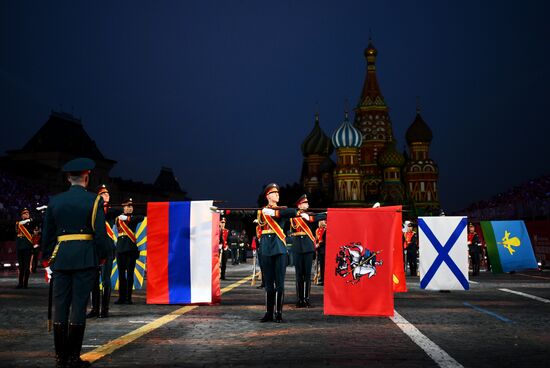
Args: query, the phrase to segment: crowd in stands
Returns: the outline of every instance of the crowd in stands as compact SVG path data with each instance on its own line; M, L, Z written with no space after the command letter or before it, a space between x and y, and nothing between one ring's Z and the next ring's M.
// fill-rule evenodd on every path
M489 200L476 202L472 204L463 211L471 218L479 220L493 220L516 219L522 219L526 220L533 219L550 219L550 175L546 175L522 184L502 193L497 194Z
M48 204L48 198L47 192L44 188L29 182L19 177L10 174L0 169L0 240L5 240L13 238L14 227L15 221L19 220L19 213L22 208L26 207L31 210L31 214L36 213L35 208L39 205Z

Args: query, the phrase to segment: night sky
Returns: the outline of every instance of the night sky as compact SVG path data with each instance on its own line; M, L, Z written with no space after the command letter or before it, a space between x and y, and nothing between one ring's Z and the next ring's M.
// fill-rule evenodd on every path
M263 184L273 181L283 184L299 181L302 162L300 144L313 127L317 101L322 129L329 135L341 124L346 98L352 108L357 104L366 72L366 61L362 55L371 35L378 52L377 73L400 149L405 144L404 133L413 120L419 95L422 115L434 134L430 155L440 167L439 187L442 207L447 211L455 210L541 175L550 174L548 133L550 105L550 22L549 1L276 1L135 1L83 2L1 1L0 12L0 153L21 147L45 123L51 110L63 110L83 119L83 125L105 156L119 162L110 175L153 183L162 165L172 167L182 187L195 199L229 200L231 205L254 205Z

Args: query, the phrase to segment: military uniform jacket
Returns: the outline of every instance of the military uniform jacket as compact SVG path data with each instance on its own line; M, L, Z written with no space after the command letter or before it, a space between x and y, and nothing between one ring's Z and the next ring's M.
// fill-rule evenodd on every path
M32 233L30 222L26 222L28 223L21 225L17 221L15 227L17 236L16 239L16 250L33 250Z
M113 227L117 217L120 212L109 207L105 213L105 226L108 237L107 236L107 241L111 251L110 250L109 256L113 259L116 251L115 235L113 231Z
M105 258L108 250L107 234L105 228L105 218L103 208L103 199L88 191L83 186L73 185L69 190L51 198L47 209L43 225L42 246L44 259L49 260L54 255L51 266L52 270L70 270L83 269L97 266L100 258ZM59 242L57 238L64 235L76 235L82 235L86 234L91 235L92 240L70 240ZM97 198L97 209L94 223L92 225L93 210Z
M291 218L291 235L293 244L292 251L296 253L310 253L315 251L314 240L315 240L315 236L310 227L315 222L326 219L327 215L325 214L318 214L314 215L310 215L309 221L307 221L301 217Z
M131 239L131 237L124 234L121 229L122 227L121 223L124 223L135 235L136 229L138 224L144 220L144 216L135 216L131 215L133 216L128 216L127 220L122 221L118 218L116 219L116 223L119 233L116 245L116 250L117 254L129 252L135 252L139 254L137 246L135 241Z
M275 216L265 216L260 209L257 214L258 223L261 228L260 248L262 256L270 256L287 253L285 235L283 230L286 222L289 218L296 217L298 210L291 208L275 210ZM270 224L270 222L275 227L275 231Z

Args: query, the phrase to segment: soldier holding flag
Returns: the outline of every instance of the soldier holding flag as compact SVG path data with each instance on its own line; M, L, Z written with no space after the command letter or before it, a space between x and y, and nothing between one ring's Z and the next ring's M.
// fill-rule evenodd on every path
M21 220L15 223L16 237L16 248L18 264L18 269L19 273L17 289L28 287L28 282L30 274L30 268L31 258L33 251L33 239L31 221L29 209L23 208L20 212Z
M139 257L139 251L136 242L136 237L135 232L138 224L144 220L144 216L133 216L133 200L130 198L122 203L123 207L123 214L116 218L116 225L119 232L116 247L116 252L117 264L119 275L119 297L115 304L133 304L132 295L134 280L134 273L136 261Z
M296 205L298 208L298 217L290 219L291 227L291 231L290 235L292 238L296 276L297 308L310 308L311 272L315 248L314 244L315 238L309 224L317 221L326 219L326 213L320 214L307 213L309 206L308 197L304 194L297 200Z
M103 210L105 214L105 227L108 237L107 241L110 247L104 263L99 266L96 275L92 292L92 310L88 313L87 318L99 317L102 318L107 318L109 307L111 291L111 273L116 250L115 245L115 235L112 228L116 215L116 211L109 209L108 205L110 200L110 195L108 189L105 184L100 184L97 189L97 194L103 198L104 202ZM100 278L101 280L101 291L100 288Z
M260 322L274 321L279 323L282 322L282 313L284 298L284 283L286 267L286 257L287 253L285 240L284 225L287 219L295 217L298 213L296 209L278 207L279 197L279 185L272 183L265 186L264 193L268 202L267 206L257 212L257 222L259 227L257 230L260 236L260 244L265 281L266 299L266 312Z

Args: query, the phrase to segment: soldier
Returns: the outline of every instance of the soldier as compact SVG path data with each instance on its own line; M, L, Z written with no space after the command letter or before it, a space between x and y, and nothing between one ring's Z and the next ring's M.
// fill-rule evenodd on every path
M222 217L220 221L220 225L219 244L221 256L221 280L225 280L226 267L229 249L228 251L228 240L229 230L225 228L226 224L226 218Z
M322 214L308 214L309 203L306 195L304 194L296 202L299 217L292 218L290 221L291 227L291 234L293 246L294 259L296 274L296 286L297 300L296 307L301 308L305 307L310 309L311 305L309 300L311 287L311 273L313 258L315 251L315 238L309 224L317 221L326 219L326 213Z
M244 228L238 236L239 246L239 256L240 262L245 263L247 263L247 250L249 246L248 242L248 238L245 229Z
M469 252L471 259L472 264L473 276L477 276L479 274L480 264L480 248L479 243L480 243L478 234L476 233L474 224L470 222L469 225L468 240L467 245L468 243Z
M92 310L88 313L87 318L99 317L102 318L107 318L109 307L111 291L111 273L116 250L115 245L115 236L112 227L116 217L116 211L109 209L108 204L110 200L110 195L108 189L105 184L100 184L96 190L98 195L102 197L104 202L103 209L106 218L105 227L108 237L107 241L110 247L105 262L98 267L91 296ZM101 292L100 289L100 279L101 281Z
M414 232L412 223L407 223L407 230L404 235L404 249L406 249L407 255L407 261L409 266L410 276L417 276L417 262L418 242L418 238L416 232Z
M91 159L80 158L68 162L63 168L71 185L69 190L51 198L44 218L42 242L44 265L52 270L54 314L54 339L57 367L88 367L90 363L79 359L85 329L86 309L95 274L100 258L105 257L108 248L104 214L102 210L103 198L86 191L89 181L90 172L96 165Z
M238 246L238 240L239 242L238 236L235 230L231 230L228 237L228 240L231 252L232 260L232 265L237 265L239 264L239 260L238 251L239 251Z
M319 226L316 232L316 239L317 253L319 265L318 271L320 272L320 276L318 276L318 285L324 285L324 270L325 260L326 238L326 227L327 223L326 220L319 221Z
M132 295L134 280L134 273L136 261L139 257L139 251L136 242L136 237L135 233L137 225L144 220L144 216L133 216L133 200L130 198L122 203L123 207L123 214L116 218L116 223L118 231L118 237L116 247L116 255L119 278L119 297L115 304L133 304Z
M16 237L16 248L18 264L18 284L15 288L19 289L24 288L24 289L28 288L28 281L30 274L30 268L31 258L33 251L33 239L30 213L27 208L23 208L20 212L21 220L15 223Z
M286 267L286 257L285 234L283 230L286 219L297 216L297 210L289 208L279 208L277 205L279 201L279 185L272 183L265 187L264 194L268 202L267 206L257 212L257 220L259 228L261 232L260 244L265 281L266 299L266 312L260 322L274 321L274 306L275 308L275 322L282 323L282 313L284 297L284 283Z
M30 265L30 270L32 273L36 273L37 271L39 253L40 253L41 231L40 227L39 225L35 225L33 229L32 240L33 247Z

